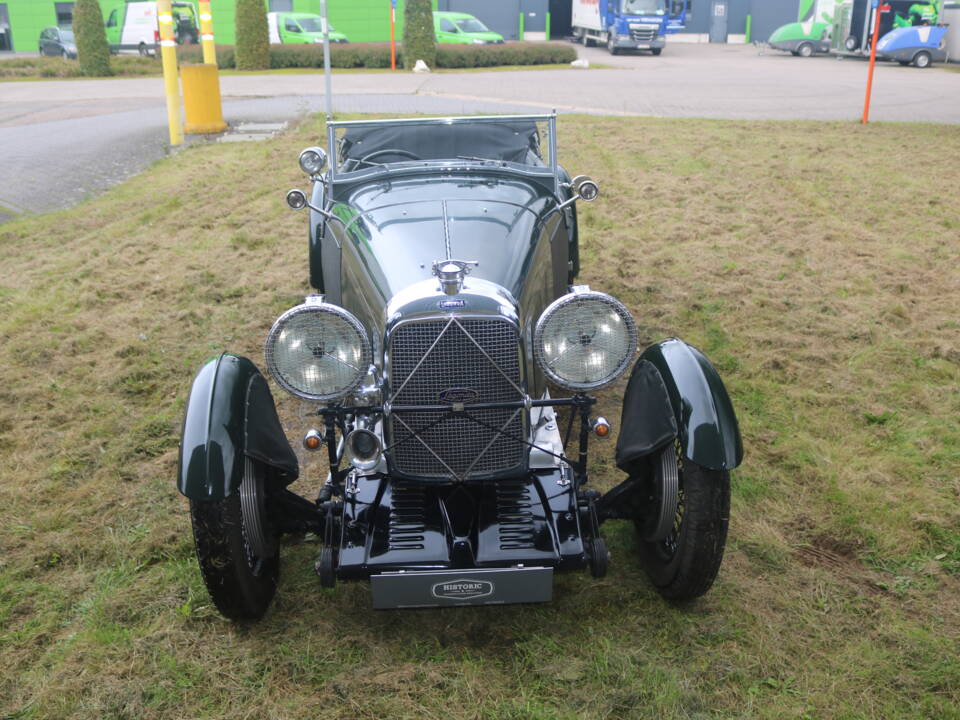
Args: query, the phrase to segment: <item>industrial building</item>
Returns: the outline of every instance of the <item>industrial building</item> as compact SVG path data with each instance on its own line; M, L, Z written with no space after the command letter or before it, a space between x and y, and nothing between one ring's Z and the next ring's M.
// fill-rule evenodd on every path
M670 41L719 42L743 42L749 40L765 40L775 28L798 19L804 5L811 4L803 0L668 0L672 9L687 1L686 25ZM525 39L559 39L570 34L572 0L433 0L435 9L472 13L508 40ZM73 3L50 0L0 0L0 51L36 51L39 34L45 27L71 24ZM330 23L354 42L385 42L390 36L390 0L327 0ZM219 44L234 44L235 0L212 0L215 37ZM271 11L319 12L320 0L266 0L265 5ZM403 0L398 0L396 12L398 39L402 39ZM100 0L105 17L124 0Z

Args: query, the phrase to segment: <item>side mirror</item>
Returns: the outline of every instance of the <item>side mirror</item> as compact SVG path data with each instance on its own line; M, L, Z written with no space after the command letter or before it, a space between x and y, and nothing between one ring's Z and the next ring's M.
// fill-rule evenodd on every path
M286 195L286 201L289 207L294 210L300 210L307 207L323 216L326 220L330 221L335 220L345 227L347 226L342 219L338 216L321 208L311 204L308 200L306 194L301 189L292 189Z
M308 205L307 198L304 192L298 189L291 189L286 195L286 201L289 207L294 210L300 210L304 208Z

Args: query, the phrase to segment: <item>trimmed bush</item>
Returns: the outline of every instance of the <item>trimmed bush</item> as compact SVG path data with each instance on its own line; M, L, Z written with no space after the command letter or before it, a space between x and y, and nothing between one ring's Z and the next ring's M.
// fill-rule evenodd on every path
M198 45L182 45L177 47L178 59L181 64L203 64L203 59L202 46ZM236 69L236 64L235 47L231 45L217 45L215 49L218 67L221 69Z
M269 69L271 65L271 59L268 24L263 0L237 0L235 28L236 32L236 68L240 70L256 70Z
M566 64L577 58L575 49L567 43L529 43L518 42L495 45L439 45L434 66L441 68L470 68L515 65ZM390 68L390 45L385 43L331 43L331 67L336 68ZM321 44L269 45L270 68L323 68L323 49ZM234 48L230 46L216 46L219 68L231 69L236 67ZM186 63L202 63L202 52L199 46L181 46L178 50L180 61ZM398 47L398 63L403 63L404 53Z
M406 0L404 14L403 45L404 67L409 70L413 68L417 60L422 59L431 69L435 68L437 55L431 0Z
M73 26L77 48L81 74L87 76L109 76L113 74L111 69L109 48L106 38L103 16L98 0L76 0L73 11Z

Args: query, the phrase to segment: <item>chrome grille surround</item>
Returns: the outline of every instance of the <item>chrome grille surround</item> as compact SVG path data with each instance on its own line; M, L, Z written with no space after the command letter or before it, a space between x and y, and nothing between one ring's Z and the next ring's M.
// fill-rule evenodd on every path
M389 406L439 405L458 402L469 403L516 402L525 399L521 367L522 347L518 327L511 319L502 316L442 315L403 320L390 330L387 341L387 363L389 382ZM527 447L511 438L526 439L528 421L526 409L518 408L472 410L462 415L446 410L390 411L386 425L388 461L392 472L398 476L443 480L485 479L517 474L526 470Z

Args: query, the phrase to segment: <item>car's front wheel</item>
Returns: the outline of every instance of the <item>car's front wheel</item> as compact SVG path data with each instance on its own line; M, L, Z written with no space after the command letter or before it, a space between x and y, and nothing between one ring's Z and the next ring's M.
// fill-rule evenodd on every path
M657 56L661 55L662 51L662 48L652 48L651 51L652 55Z
M670 600L681 601L697 598L708 591L716 578L723 556L729 517L730 495L729 473L725 470L711 470L698 465L678 454L678 495L673 525L664 538L656 540L644 540L643 529L650 526L647 518L638 518L636 523L640 534L640 553L645 571L659 593Z
M279 572L279 541L271 528L265 510L264 467L245 457L245 471L240 490L221 500L190 501L191 516L197 556L204 582L215 605L224 616L234 620L257 620L264 615L275 593Z
M811 57L814 53L814 47L812 43L806 42L800 45L797 49L797 54L801 57L807 58Z

